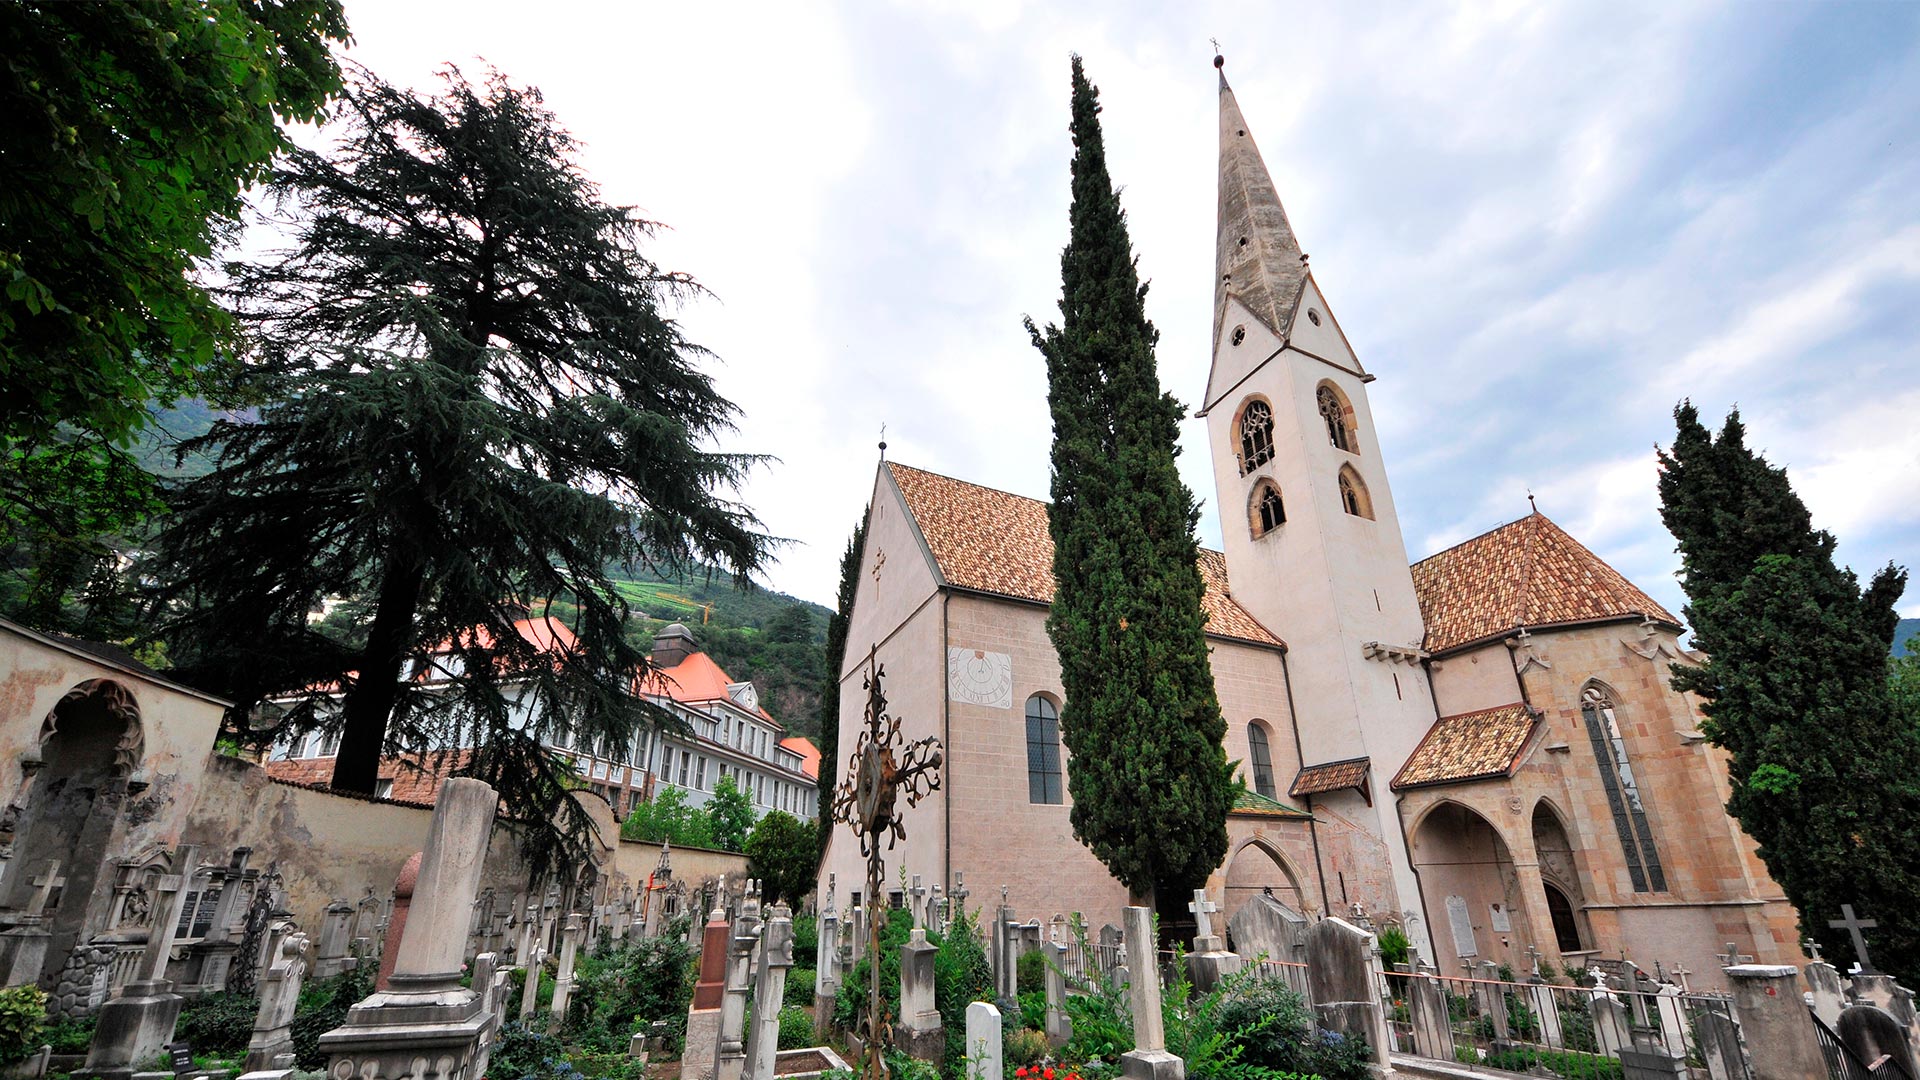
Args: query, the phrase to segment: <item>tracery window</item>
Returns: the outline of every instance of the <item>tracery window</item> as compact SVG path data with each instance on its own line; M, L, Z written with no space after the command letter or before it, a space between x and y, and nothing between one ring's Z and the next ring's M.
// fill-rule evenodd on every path
M1061 804L1063 800L1063 778L1061 764L1058 713L1053 703L1042 695L1033 695L1026 703L1026 723L1030 802L1037 804Z
M1665 892L1667 886L1651 833L1643 799L1631 767L1613 702L1607 690L1598 684L1591 684L1582 691L1582 711L1625 857L1634 892Z
M1284 507L1279 489L1272 482L1262 481L1255 488L1250 509L1250 524L1253 537L1259 538L1286 522Z
M1373 517L1370 500L1363 482L1350 467L1343 467L1338 477L1339 495L1344 512L1350 515L1369 519Z
M1255 789L1257 793L1268 798L1278 798L1272 766L1269 742L1265 725L1258 720L1249 724L1248 733Z
M1241 444L1241 476L1274 458L1273 419L1271 407L1266 401L1256 398L1248 401L1242 412L1239 428Z
M1330 444L1342 451L1357 452L1353 435L1348 422L1346 406L1337 392L1331 385L1321 384L1316 393L1318 410L1325 425Z

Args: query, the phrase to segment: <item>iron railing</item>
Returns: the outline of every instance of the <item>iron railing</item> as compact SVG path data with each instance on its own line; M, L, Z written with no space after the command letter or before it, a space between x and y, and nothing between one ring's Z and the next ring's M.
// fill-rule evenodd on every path
M1380 995L1393 1052L1449 1061L1491 1073L1548 1073L1575 1080L1611 1080L1625 1076L1624 1055L1679 1066L1694 1080L1751 1080L1729 996L1663 987L1656 991L1571 986L1395 972L1382 977Z

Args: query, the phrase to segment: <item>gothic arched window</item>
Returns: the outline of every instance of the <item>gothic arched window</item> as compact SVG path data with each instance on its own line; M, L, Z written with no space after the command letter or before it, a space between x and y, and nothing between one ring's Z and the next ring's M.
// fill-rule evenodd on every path
M1256 398L1247 402L1241 413L1239 428L1241 447L1241 474L1245 475L1260 465L1272 460L1274 453L1272 407L1264 400Z
M1250 525L1253 537L1259 538L1284 523L1286 518L1279 488L1269 481L1262 480L1255 486L1250 507Z
M1642 796L1631 767L1613 702L1607 690L1598 684L1589 684L1582 692L1582 712L1601 774L1602 781L1624 853L1634 892L1665 892L1667 886L1651 833Z
M1059 804L1063 802L1063 775L1061 765L1058 713L1053 703L1042 695L1033 695L1026 703L1026 723L1030 802L1037 804Z
M1338 480L1340 500L1345 513L1353 516L1371 519L1373 515L1370 499L1363 481L1351 467L1342 467Z
M1259 794L1268 798L1278 798L1272 766L1269 742L1266 728L1263 722L1256 720L1248 725L1248 735L1255 790Z
M1325 425L1330 444L1339 450L1357 453L1357 444L1348 416L1348 408L1337 390L1329 384L1322 383L1316 393L1318 411Z

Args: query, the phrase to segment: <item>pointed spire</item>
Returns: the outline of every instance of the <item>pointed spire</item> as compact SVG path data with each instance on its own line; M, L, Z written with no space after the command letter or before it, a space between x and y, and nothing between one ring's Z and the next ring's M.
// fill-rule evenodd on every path
M1224 58L1215 56L1215 67L1219 69L1220 127L1218 222L1214 314L1214 348L1218 351L1227 296L1236 297L1279 338L1287 340L1301 287L1307 275L1306 258L1293 232L1270 176L1224 74Z

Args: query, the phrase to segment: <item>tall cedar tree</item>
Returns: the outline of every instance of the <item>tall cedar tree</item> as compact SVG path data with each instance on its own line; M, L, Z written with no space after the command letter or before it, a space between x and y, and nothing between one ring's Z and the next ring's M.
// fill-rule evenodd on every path
M577 145L532 89L515 88L496 72L481 89L449 67L442 96L425 98L358 73L343 100L347 130L331 156L295 150L270 181L295 243L269 263L231 267L233 302L254 350L248 366L265 401L256 422L223 423L187 448L216 455L217 470L185 485L162 547L176 656L187 674L235 700L235 722L266 696L309 688L286 722L341 731L333 788L370 793L381 757L458 745L477 750L458 770L496 785L540 866L585 826L563 790L575 780L540 744L563 729L618 759L640 727L677 728L678 720L634 694L650 658L624 638L629 609L607 580L610 566L679 572L699 561L744 577L763 563L770 544L749 512L727 496L757 459L705 449L736 413L695 365L703 354L662 310L697 287L639 254L653 225L605 202L573 162ZM307 613L324 596L364 597L372 614L361 646L344 646L308 627ZM551 600L577 605L577 647L538 646L514 626L529 614L538 637L552 627ZM430 681L415 677L437 650L451 650ZM339 710L320 706L339 688Z
M1065 695L1060 728L1072 757L1069 778L1074 832L1135 896L1178 895L1204 882L1228 850L1225 820L1233 799L1232 769L1223 750L1225 727L1211 677L1195 533L1198 508L1176 473L1177 429L1184 408L1159 388L1154 353L1158 333L1147 318L1125 220L1106 168L1096 92L1076 55L1072 62L1072 193L1070 241L1062 256L1062 326L1026 327L1047 361L1053 422L1051 529L1057 587L1047 626L1060 658Z
M1863 589L1852 571L1835 566L1833 535L1812 527L1810 515L1781 470L1747 447L1738 411L1729 416L1717 440L1700 422L1695 406L1683 402L1676 410L1677 433L1671 451L1660 453L1662 518L1679 543L1688 603L1685 612L1707 661L1700 666L1675 665L1673 684L1703 697L1709 737L1730 752L1731 811L1758 844L1760 857L1802 916L1802 931L1839 956L1852 955L1849 935L1827 925L1847 903L1880 925L1867 936L1875 965L1911 980L1920 972L1920 835L1911 827L1920 817L1920 717L1899 709L1889 684L1889 652L1906 572L1889 565Z
M862 565L867 513L863 513L843 553L836 609L829 618L826 645L826 666L820 693L819 731L821 756L817 781L819 858L823 859L834 825L831 813L834 795L839 726L840 680L846 654L849 622Z
M0 236L0 561L12 579L0 584L0 611L38 625L108 636L128 630L95 617L116 586L106 539L133 528L156 507L151 479L124 445L147 420L149 401L202 391L228 349L230 321L193 272L237 226L248 189L288 144L281 123L316 120L342 83L330 46L349 37L340 0L169 0L136 4L9 0L0 9Z

